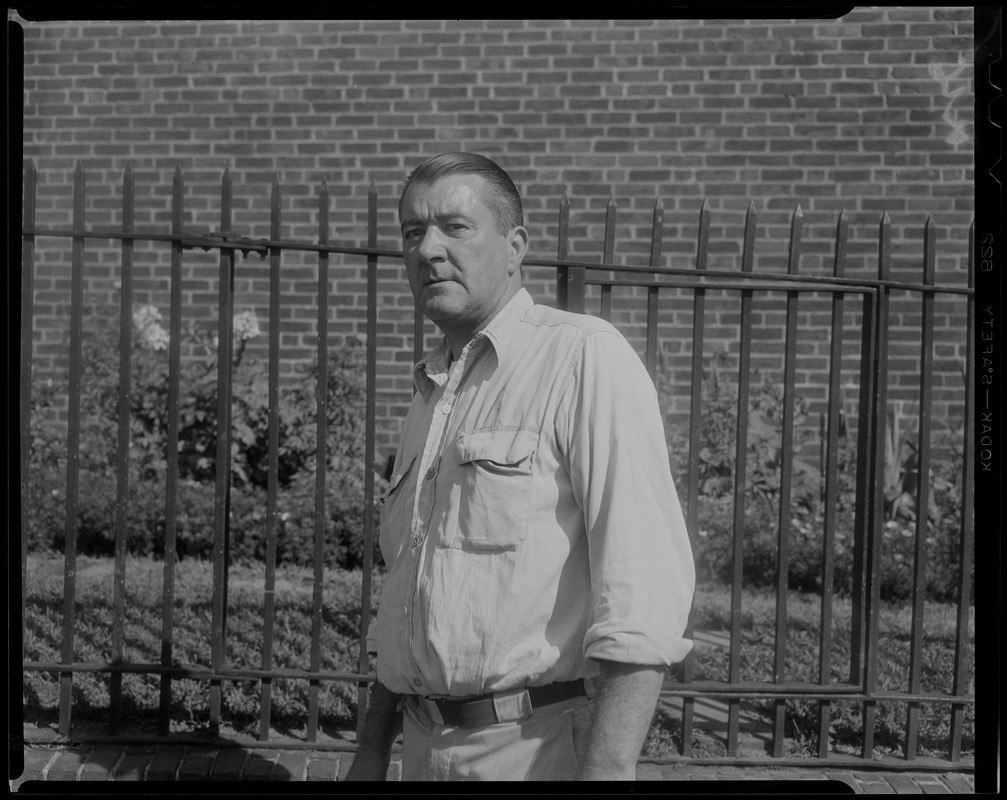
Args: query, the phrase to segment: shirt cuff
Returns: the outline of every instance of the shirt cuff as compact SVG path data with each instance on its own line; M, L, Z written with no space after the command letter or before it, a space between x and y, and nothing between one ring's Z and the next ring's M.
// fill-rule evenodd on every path
M642 665L666 666L683 661L693 647L692 640L677 636L667 636L659 640L641 633L631 632L614 632L592 636L589 630L585 652L586 657L590 659Z

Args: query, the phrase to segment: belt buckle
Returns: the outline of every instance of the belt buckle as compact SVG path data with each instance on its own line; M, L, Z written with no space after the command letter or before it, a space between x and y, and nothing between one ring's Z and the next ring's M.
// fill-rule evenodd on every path
M514 721L533 716L534 710L529 693L525 687L492 694L493 707L498 721L503 722Z

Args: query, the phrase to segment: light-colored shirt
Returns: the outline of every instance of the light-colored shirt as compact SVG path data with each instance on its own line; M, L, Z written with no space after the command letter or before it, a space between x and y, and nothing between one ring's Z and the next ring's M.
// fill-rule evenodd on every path
M373 636L378 678L393 693L460 697L592 676L598 672L594 659L645 665L667 665L684 659L693 644L683 637L694 589L694 564L681 507L672 479L655 388L638 356L621 334L606 321L538 306L522 288L453 361L446 339L415 370L416 393L404 424L390 485L381 507L380 546L387 568Z

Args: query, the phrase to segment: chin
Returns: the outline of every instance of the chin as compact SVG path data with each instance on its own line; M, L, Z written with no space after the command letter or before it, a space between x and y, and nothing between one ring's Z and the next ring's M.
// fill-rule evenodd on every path
M438 298L440 297L427 300L420 303L420 308L424 315L435 322L450 319L461 313L462 309L458 303L452 302L447 298Z
M452 290L447 284L442 283L425 287L420 296L420 308L428 315L438 314L452 316L461 312L464 308L464 298L458 296L457 292Z

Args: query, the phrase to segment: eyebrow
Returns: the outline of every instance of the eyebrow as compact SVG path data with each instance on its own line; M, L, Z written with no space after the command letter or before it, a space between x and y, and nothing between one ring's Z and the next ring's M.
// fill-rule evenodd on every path
M439 223L454 219L460 219L469 222L475 222L474 218L460 211L452 211L436 215L435 219ZM400 229L404 230L408 227L424 224L424 220L414 217L403 219L400 225Z

